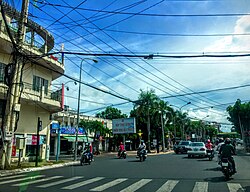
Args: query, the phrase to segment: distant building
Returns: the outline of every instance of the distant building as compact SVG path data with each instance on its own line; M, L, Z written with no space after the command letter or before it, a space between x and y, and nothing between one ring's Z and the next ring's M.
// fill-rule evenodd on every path
M75 143L76 137L75 131L77 119L77 112L74 110L70 110L68 106L65 106L63 111L53 114L53 126L57 127L59 126L61 130L60 135L60 154L67 154L72 153L75 147ZM108 135L100 135L96 134L96 138L94 139L95 133L93 132L86 132L85 128L84 127L80 127L78 133L78 145L84 146L86 142L90 143L93 146L97 145L93 143L95 141L99 143L99 149L102 151L107 151L108 149L109 142L108 141ZM94 121L98 121L103 123L103 125L111 130L112 128L112 120L99 118L91 116L88 116L80 114L79 119L80 117L80 122L81 120ZM50 144L50 154L52 155L56 155L56 153L58 142L57 128L53 129L51 129Z

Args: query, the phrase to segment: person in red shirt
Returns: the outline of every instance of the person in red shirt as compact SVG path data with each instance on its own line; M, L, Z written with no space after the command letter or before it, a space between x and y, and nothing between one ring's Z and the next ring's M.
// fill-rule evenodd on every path
M121 152L125 150L124 146L122 142L120 142L118 153L118 158L120 156Z
M208 150L212 150L213 148L213 146L210 140L208 138L208 140L205 146Z

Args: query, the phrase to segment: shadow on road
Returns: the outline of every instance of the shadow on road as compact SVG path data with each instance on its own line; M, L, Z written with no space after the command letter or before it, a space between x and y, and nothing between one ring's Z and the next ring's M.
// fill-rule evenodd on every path
M213 167L215 168L209 168L203 170L205 171L221 171L220 168L221 167Z
M130 160L127 162L137 162L137 163L141 161L139 160Z
M232 178L231 178L228 180L226 180L224 176L220 176L222 177L215 177L209 178L205 178L204 181L217 183L229 181L234 179Z

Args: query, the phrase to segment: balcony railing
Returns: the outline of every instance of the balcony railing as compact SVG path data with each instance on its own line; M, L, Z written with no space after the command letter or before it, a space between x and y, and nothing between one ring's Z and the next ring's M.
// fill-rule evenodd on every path
M62 89L60 89L55 91L47 90L49 89L43 86L35 86L35 85L23 82L23 92L31 94L35 96L41 97L43 98L50 99L52 100L61 102L62 100Z

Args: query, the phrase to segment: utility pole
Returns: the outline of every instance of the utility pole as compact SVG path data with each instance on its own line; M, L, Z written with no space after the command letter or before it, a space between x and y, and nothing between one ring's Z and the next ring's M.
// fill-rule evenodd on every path
M6 113L6 118L4 122L4 138L5 142L4 144L4 148L1 165L3 170L7 166L5 165L10 166L12 150L12 145L14 134L15 128L17 124L18 117L20 110L21 105L20 107L19 99L21 95L21 83L23 60L22 54L19 51L25 39L26 29L24 25L27 21L29 0L23 0L21 13L18 24L18 30L16 42L16 47L14 48L13 61L14 68L12 72L14 75L13 74L13 79L11 79L11 83L9 86L8 94L6 104L5 115Z

